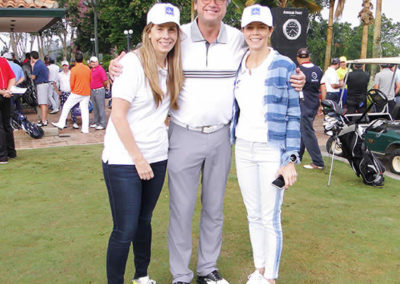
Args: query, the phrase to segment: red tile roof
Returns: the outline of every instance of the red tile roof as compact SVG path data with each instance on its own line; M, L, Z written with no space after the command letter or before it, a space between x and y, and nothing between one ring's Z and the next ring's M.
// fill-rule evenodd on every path
M58 4L56 1L46 0L0 0L0 8L58 8Z

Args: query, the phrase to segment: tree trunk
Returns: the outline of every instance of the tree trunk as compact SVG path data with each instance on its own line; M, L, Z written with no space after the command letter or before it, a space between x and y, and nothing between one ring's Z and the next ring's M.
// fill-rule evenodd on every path
M368 36L368 29L369 25L365 23L363 23L363 32L362 36L361 53L360 58L363 59L365 59L367 55Z
M374 28L373 43L372 57L374 58L381 57L381 22L382 4L382 0L376 0L376 11ZM374 78L376 73L377 73L377 65L373 64L372 63L371 70L371 78Z
M194 0L192 0L191 3L191 21L193 21L195 16L194 4Z
M17 46L18 44L18 39L17 35L13 32L10 32L10 46L12 50L12 51L15 55L16 57L18 54Z
M329 17L327 35L326 46L325 59L324 66L324 70L325 70L329 67L330 63L331 55L332 44L333 32L333 18L334 12L335 0L329 0Z

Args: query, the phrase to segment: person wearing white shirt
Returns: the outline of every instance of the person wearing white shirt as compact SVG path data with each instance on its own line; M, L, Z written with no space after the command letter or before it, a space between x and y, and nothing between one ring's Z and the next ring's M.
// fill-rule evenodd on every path
M339 78L336 71L339 67L340 62L339 58L334 58L331 60L331 64L325 72L323 78L322 76L321 84L325 84L327 93L326 98L326 99L334 101L339 104L340 96L340 89L343 85L343 82L339 80Z
M113 105L110 119L107 126L104 141L104 148L102 156L104 178L107 186L114 225L109 241L107 253L107 279L110 284L124 283L124 275L126 263L131 242L133 246L135 269L134 284L156 284L149 278L147 270L150 262L151 242L151 218L163 185L166 173L168 150L168 135L165 121L170 108L178 109L178 95L184 80L181 62L180 45L175 43L180 42L181 31L179 25L180 11L172 4L158 3L151 8L147 15L147 23L142 34L143 45L138 49L127 54L120 62L124 68L122 73L113 83Z
M49 94L48 92L49 97L49 101L52 108L52 110L49 114L54 114L58 112L59 110L59 97L56 91L57 88L56 83L58 74L60 70L58 66L55 64L55 60L51 57L49 60L50 65L46 67L49 69Z

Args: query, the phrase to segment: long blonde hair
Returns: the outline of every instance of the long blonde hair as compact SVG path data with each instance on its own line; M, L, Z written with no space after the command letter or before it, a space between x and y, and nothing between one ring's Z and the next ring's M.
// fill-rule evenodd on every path
M149 37L149 34L153 25L151 22L150 24L146 25L142 33L142 45L138 50L140 54L140 59L146 76L152 90L155 103L158 106L164 95L159 84L158 68L156 60L156 56L154 48ZM177 34L178 32L177 40L173 48L167 55L168 68L167 91L170 96L170 107L173 109L178 109L178 96L184 82L184 77L181 59L180 34L180 30L177 25Z

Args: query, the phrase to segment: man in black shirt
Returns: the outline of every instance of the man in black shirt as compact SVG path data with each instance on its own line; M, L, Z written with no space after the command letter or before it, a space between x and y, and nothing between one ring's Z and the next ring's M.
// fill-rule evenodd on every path
M299 67L306 77L306 82L300 95L301 120L300 122L301 134L300 157L302 158L306 148L312 158L312 163L308 165L304 165L305 168L310 169L324 169L324 162L321 154L313 125L314 120L320 106L319 97L319 90L321 86L322 99L325 99L326 95L326 89L324 84L321 85L321 81L323 74L322 70L311 62L309 52L307 48L300 48L297 53L297 60L299 64Z
M368 84L370 76L367 72L363 71L363 64L354 64L353 67L354 70L348 74L347 83L348 88L346 104L347 109L347 113L361 113L365 110L367 105L366 100L366 96Z

